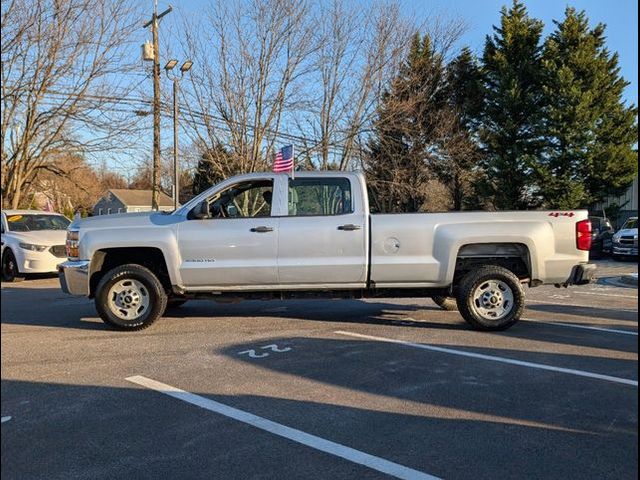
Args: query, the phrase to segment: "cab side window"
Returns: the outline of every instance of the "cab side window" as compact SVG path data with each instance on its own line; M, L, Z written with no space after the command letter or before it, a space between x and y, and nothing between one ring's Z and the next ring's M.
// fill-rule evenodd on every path
M218 193L213 197L209 199L209 207L210 215L214 218L242 218L265 217L271 217L273 192L273 180L256 180L240 183L232 186Z
M289 186L288 211L289 216L340 215L353 212L351 185L348 178L301 178L299 179L289 179Z

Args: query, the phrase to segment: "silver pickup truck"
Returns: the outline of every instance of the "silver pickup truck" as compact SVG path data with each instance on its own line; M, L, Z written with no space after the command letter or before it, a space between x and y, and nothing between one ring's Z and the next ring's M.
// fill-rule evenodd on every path
M59 266L60 285L66 293L94 298L97 310L104 322L118 329L135 330L146 328L162 316L167 308L176 307L191 298L208 298L226 302L236 299L283 299L305 297L363 298L368 297L432 297L442 308L457 309L472 327L483 330L504 330L518 321L524 308L524 286L585 284L591 280L595 267L587 263L592 231L586 211L473 212L377 215L369 199L363 175L353 172L298 172L293 179L286 174L258 173L234 177L214 186L171 213L154 212L98 216L72 222L67 232L68 261Z

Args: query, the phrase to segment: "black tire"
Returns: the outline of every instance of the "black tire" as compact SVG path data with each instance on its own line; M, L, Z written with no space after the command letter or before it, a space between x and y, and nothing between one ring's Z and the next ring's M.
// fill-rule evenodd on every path
M2 256L1 277L3 282L9 282L7 283L18 282L25 280L25 276L19 272L16 259L14 254L11 249L7 248Z
M95 300L96 308L102 320L108 325L119 330L137 331L147 328L162 316L167 306L167 295L164 288L153 272L145 267L134 264L127 264L112 269L103 276L96 289ZM116 304L118 299L123 295L128 298L135 297L140 299L139 303L147 303L146 308L141 311L139 316L132 316L131 319L121 318L116 312L123 314L131 310L136 310L136 304L132 302L131 307L112 308L111 305ZM112 288L120 288L121 284L123 289L120 293L111 292L112 297L110 303L109 295ZM127 292L127 283L129 283L132 289L137 289L129 296ZM131 313L135 315L139 312L135 311Z
M600 244L595 245L593 249L589 252L589 258L592 259L599 259L603 258L604 254L604 246L602 242L598 243Z
M506 330L515 324L520 318L524 309L525 299L524 289L517 276L505 268L494 265L487 265L472 271L463 277L459 286L457 298L458 309L465 320L475 329L485 331L495 331ZM498 307L505 311L504 316L497 318L490 318L491 309ZM482 300L487 300L489 307L484 309L482 301L473 298L484 290L488 298ZM490 287L491 283L504 287L508 287L512 296L512 300L507 307L508 292L499 288ZM492 303L495 298L504 300L504 308L499 303L494 307ZM487 315L481 315L482 310L486 311Z
M454 297L442 296L435 296L431 298L440 308L446 311L458 311L457 302Z

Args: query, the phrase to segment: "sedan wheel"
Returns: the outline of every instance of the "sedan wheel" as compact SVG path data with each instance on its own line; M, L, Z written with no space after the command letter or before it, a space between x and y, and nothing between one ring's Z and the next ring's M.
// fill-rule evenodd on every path
M7 282L18 282L24 280L24 275L21 275L18 269L17 264L16 258L11 250L7 249L2 257L2 281Z

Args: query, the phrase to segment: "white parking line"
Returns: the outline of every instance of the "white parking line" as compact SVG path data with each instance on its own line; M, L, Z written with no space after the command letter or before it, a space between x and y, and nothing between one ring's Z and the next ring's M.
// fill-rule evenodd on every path
M639 295L627 295L613 294L594 292L593 291L589 292L588 292L576 290L572 292L574 293L582 295L593 295L610 297L623 298L637 299Z
M638 336L638 332L630 331L626 330L614 329L574 324L560 322L548 321L544 321L533 319L521 319L524 321L534 323L540 323L542 324L574 328L599 331L608 333L621 334L629 335Z
M10 420L11 420L12 417L10 416L2 416L1 419L1 423L4 423Z
M157 381L143 376L133 376L125 379L128 381L227 417L312 448L344 459L397 478L409 480L437 480L438 477L433 476L334 442L304 432L229 406Z
M631 385L637 387L639 383L634 380L600 374L591 372L565 368L542 364L523 361L514 359L483 354L449 348L411 342L389 338L373 336L351 332L341 331L335 331L336 334L377 341L382 342L398 344L415 348L456 355L492 361L502 363L556 372L591 378L598 379L621 384Z
M526 303L533 303L542 304L555 305L567 307L586 308L596 308L606 310L612 310L624 312L629 313L637 313L637 309L621 308L617 308L613 307L611 308L600 306L594 306L573 304L562 302L556 302L531 299L526 299Z

